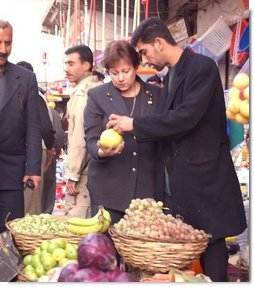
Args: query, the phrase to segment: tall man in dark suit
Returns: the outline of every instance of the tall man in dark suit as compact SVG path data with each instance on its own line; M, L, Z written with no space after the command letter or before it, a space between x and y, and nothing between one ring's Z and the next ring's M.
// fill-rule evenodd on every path
M41 171L41 151L42 153L40 123L38 105L38 88L35 74L16 65L9 62L7 57L10 55L12 47L12 27L10 23L6 21L0 20L0 233L6 229L4 224L7 214L10 212L9 220L24 216L24 197L23 193L24 185L30 179L34 184L34 191L38 188L41 179L40 175Z
M161 140L161 149L166 162L161 162L161 170L159 174L163 175L163 169L165 165L169 180L164 189L159 186L157 190L161 192L173 215L179 214L183 217L184 221L198 229L203 229L212 236L207 249L201 258L201 264L206 275L210 276L212 281L219 282L227 281L228 254L225 242L225 237L232 236L242 233L246 227L246 220L240 187L232 161L226 127L225 105L223 89L218 68L213 60L205 56L192 53L188 49L184 50L176 44L165 23L157 18L149 18L141 23L132 36L132 45L136 46L143 59L158 70L162 70L166 66L170 69L162 97L161 113L148 116L131 118L112 115L108 127L112 125L117 132L133 130L138 141ZM161 178L160 183L167 183Z

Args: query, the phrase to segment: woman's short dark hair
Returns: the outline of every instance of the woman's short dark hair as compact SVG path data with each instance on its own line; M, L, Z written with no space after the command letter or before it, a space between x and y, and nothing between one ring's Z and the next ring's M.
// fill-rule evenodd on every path
M139 54L131 44L125 40L118 40L116 41L112 41L107 47L104 53L104 58L102 62L102 66L107 70L116 65L119 61L123 59L130 62L133 66L135 69L139 66L140 62Z
M168 43L174 46L177 45L169 30L167 26L161 19L155 17L151 17L142 21L140 24L132 34L131 39L131 45L136 46L139 41L140 41L144 43L150 44L154 43L155 39L155 38L159 37L162 38Z
M81 61L83 64L83 62L87 62L90 63L90 69L88 70L92 71L93 63L93 54L91 50L88 46L84 45L78 45L69 48L65 51L65 55L68 55L74 53L78 53Z

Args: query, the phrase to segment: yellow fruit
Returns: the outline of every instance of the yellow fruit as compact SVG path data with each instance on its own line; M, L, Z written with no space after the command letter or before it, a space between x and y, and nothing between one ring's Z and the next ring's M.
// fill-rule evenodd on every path
M235 113L233 113L229 110L227 108L226 113L226 115L228 119L234 120L235 118Z
M235 116L235 121L236 121L240 124L247 124L249 121L249 119L243 116L242 115L241 113L237 113Z
M233 87L229 89L228 94L229 100L233 98L240 98L240 90L235 87Z
M123 137L119 134L113 129L108 129L104 131L103 131L100 137L100 145L104 148L116 148L120 145L119 144L123 142Z
M81 218L77 217L67 218L66 220L68 224L70 224L78 226L88 226L96 224L98 222L98 218L100 214L102 214L101 210L99 209L98 211L93 217L89 218Z
M243 95L246 100L249 100L249 86L245 88L243 92Z
M50 107L54 109L55 109L56 105L55 102L49 102L48 105Z
M65 250L61 248L59 248L55 249L52 253L52 257L58 262L64 258L66 257L66 252Z
M246 88L248 85L249 87L249 78L248 74L244 73L238 73L233 80L233 86L239 89L240 90Z
M78 255L76 254L78 254L77 251L77 245L76 245L69 243L66 246L66 258L68 258L70 260L76 260Z
M69 224L67 225L66 229L70 232L74 234L83 235L90 234L88 233L100 232L103 227L103 219L99 221L96 224L87 226L80 226Z
M25 256L23 260L23 264L26 266L30 265L31 264L31 260L33 256L34 255L29 254Z
M36 272L37 277L40 277L45 274L45 272L44 268L42 264L38 264L35 269L35 274Z
M233 98L229 100L228 105L228 110L229 110L233 113L237 113L239 112L241 100L237 98Z
M243 100L240 104L240 111L241 115L247 118L249 118L249 103L246 99L244 102Z

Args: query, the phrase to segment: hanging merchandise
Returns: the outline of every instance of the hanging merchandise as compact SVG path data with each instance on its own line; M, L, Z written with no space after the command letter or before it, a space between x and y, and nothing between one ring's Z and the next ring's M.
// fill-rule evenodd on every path
M202 44L210 51L216 56L218 57L224 54L230 47L230 43L232 36L232 32L225 21L224 21L222 17L220 17L199 39Z
M249 23L245 28L241 36L239 45L238 52L249 52Z
M223 54L219 56L217 56L214 54L208 49L204 46L200 40L201 39L193 39L190 44L188 44L189 49L196 53L198 53L206 56L212 59L216 62L217 62L222 58Z
M237 66L241 64L246 58L248 56L248 52L246 51L239 51L239 49L240 41L245 29L248 25L248 22L244 19L240 19L235 26L233 30L232 39L231 37L230 55L232 62L232 64ZM249 35L245 36L246 37Z

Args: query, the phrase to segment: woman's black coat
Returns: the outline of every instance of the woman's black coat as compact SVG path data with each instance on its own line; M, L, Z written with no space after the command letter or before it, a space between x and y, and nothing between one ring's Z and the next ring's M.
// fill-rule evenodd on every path
M88 95L88 99L84 115L84 123L86 147L91 156L88 168L88 181L87 185L90 195L92 204L101 204L105 207L124 212L133 198L139 198L154 197L156 185L155 180L157 152L157 142L143 143L138 143L132 132L124 135L125 146L121 154L111 157L100 159L98 157L98 149L97 142L108 121L109 116L113 113L121 115L129 116L129 112L118 90L113 85L111 82L89 90ZM139 79L143 92L139 96L140 100L137 99L137 108L140 108L138 114L143 115L151 114L159 100L160 94L160 88L144 82Z

